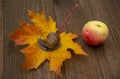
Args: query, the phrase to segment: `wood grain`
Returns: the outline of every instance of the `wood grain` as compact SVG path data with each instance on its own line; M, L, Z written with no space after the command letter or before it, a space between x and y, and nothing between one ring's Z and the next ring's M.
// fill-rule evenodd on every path
M2 0L0 0L0 52L0 79L3 79L3 73L4 75L4 79L120 79L120 41L119 43L120 37L120 21L120 9L119 11L120 5L120 0L4 0L4 6ZM19 27L18 20L21 20L25 22L31 23L27 15L26 10L26 9L30 9L39 12L44 11L47 17L52 15L53 19L57 22L57 27L59 28L62 22L69 11L77 2L78 6L78 7L69 20L66 24L64 30L62 31L71 32L78 34L80 37L77 41L82 47L89 55L89 57L81 56L73 54L72 58L64 62L63 66L62 67L62 77L57 77L54 73L49 71L49 62L47 61L38 68L38 70L33 70L27 71L21 68L22 63L26 60L23 54L21 54L19 50L23 48L25 46L15 46L14 42L10 41L8 37L8 33ZM83 40L81 36L81 30L84 24L91 20L99 20L104 22L108 25L109 31L109 37L105 43L99 46L95 47L90 46L86 44ZM4 62L4 74L3 71L3 64ZM2 24L2 16L3 17L3 26ZM4 34L4 41L3 38L3 32ZM4 12L4 17L2 13L2 12ZM4 33L3 31L3 27L4 25ZM3 50L4 52L4 56L3 55ZM4 60L3 62L3 56Z
M4 45L3 40L3 0L0 0L0 79L3 79L3 43Z

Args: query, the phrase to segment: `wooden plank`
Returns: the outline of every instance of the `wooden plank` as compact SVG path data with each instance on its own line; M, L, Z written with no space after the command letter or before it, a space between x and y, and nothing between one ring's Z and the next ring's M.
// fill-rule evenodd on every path
M4 0L4 28L4 56L4 79L120 79L120 74L119 76L120 70L120 42L119 44L120 36L120 26L119 28L120 22L120 9L119 11L120 5L120 0ZM25 46L16 46L15 48L14 42L10 41L8 37L8 33L13 30L17 27L19 27L17 20L19 19L24 21L30 23L29 19L26 13L25 9L30 9L39 12L43 10L47 16L52 16L53 18L57 23L57 27L60 28L60 26L65 17L70 10L77 2L78 6L78 7L72 15L69 20L66 24L64 30L62 31L77 33L80 37L77 41L89 55L89 57L81 56L72 54L73 56L72 58L64 62L63 66L62 67L62 77L60 78L58 77L53 73L49 71L49 62L45 62L42 66L40 66L38 70L35 70L27 71L21 68L20 67L26 58L18 51L24 47ZM91 20L99 20L104 22L108 25L110 32L108 40L102 45L97 47L93 47L86 44L83 40L81 36L81 30L84 24ZM3 25L1 25L0 28L0 35L2 38L0 38L0 79L2 79L3 78ZM0 2L0 16L2 19L2 10L3 12L2 2ZM0 19L0 24L2 24L2 22Z
M3 79L3 43L4 45L3 40L3 0L0 0L0 79Z

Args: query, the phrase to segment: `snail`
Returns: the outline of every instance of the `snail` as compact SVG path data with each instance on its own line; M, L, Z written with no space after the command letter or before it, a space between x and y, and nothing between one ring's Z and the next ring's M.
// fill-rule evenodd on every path
M57 33L53 32L50 32L48 35L46 40L39 39L38 42L40 46L43 50L53 50L59 47L60 45L60 37Z
M54 32L52 32L48 34L47 38L44 42L46 47L50 48L54 48L56 46L60 43L60 38L58 34Z

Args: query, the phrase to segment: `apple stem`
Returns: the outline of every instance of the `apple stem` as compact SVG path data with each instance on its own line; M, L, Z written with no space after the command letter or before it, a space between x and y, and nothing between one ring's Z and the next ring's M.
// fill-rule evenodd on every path
M68 21L75 10L78 6L78 4L75 4L74 6L67 15L63 21L59 29L58 34L61 33L64 27L64 26Z

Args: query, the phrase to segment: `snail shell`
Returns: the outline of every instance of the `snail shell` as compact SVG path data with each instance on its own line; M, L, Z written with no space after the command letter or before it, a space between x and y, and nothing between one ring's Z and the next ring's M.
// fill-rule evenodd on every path
M57 33L53 32L50 32L47 37L47 38L44 42L45 46L51 49L55 48L55 46L57 46L60 42L60 37Z

